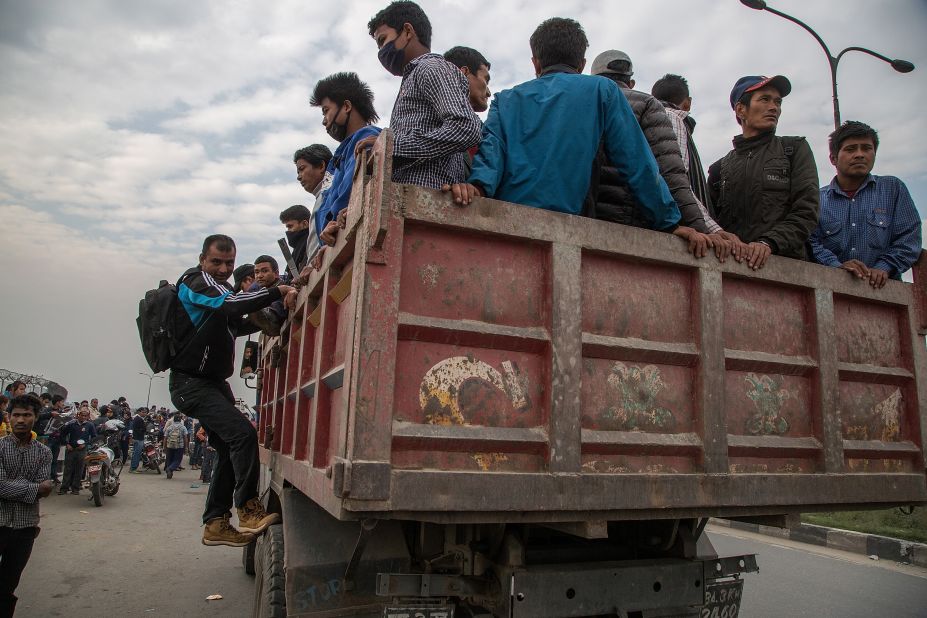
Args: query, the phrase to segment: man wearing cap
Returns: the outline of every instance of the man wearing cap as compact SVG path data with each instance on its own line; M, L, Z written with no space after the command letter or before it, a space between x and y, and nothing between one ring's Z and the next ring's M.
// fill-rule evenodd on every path
M233 290L235 294L243 290L247 291L251 288L255 281L255 268L253 264L243 264L234 269L233 274L234 283Z
M817 225L819 208L818 176L812 152L804 137L778 137L776 133L783 98L791 92L791 84L786 77L779 75L773 77L747 76L738 80L730 93L730 104L743 133L733 139L734 149L709 167L708 184L717 222L725 229L738 235L748 246L746 260L749 267L755 270L762 268L771 254L808 260L806 246L811 233Z
M733 246L744 247L736 236L724 232L693 193L672 124L662 104L655 97L634 89L633 66L630 57L621 50L608 50L598 55L592 63L591 74L605 77L616 83L628 102L657 162L659 170L682 214L681 232L688 234L689 243L703 243L705 247L695 254L700 257L708 247L714 246L719 259L724 260ZM626 182L607 158L600 152L595 210L595 217L637 227L646 227L635 199L629 190Z
M820 188L821 212L820 223L810 238L815 261L821 264L846 270L854 277L865 280L874 288L881 289L889 278L899 280L921 254L921 219L905 183L893 176L878 176L871 174L875 161L879 140L875 130L862 122L847 121L829 136L830 161L836 168L836 175L830 184Z

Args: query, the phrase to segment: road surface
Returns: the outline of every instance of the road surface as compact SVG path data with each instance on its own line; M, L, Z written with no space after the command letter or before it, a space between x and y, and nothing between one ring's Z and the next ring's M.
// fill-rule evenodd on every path
M197 473L186 469L170 480L149 472L138 475L125 474L120 492L98 508L88 501L86 489L81 497L53 495L42 501L42 530L18 590L17 618L58 617L75 618L109 616L152 618L197 616L250 617L254 581L241 569L241 549L202 546L200 520L206 487L190 487ZM721 555L757 553L761 573L747 575L741 616L749 618L783 617L848 618L927 618L927 570L883 561L876 562L862 556L724 528L708 529L712 540ZM205 601L210 594L222 594L223 600Z
M709 528L709 535L719 555L739 555L756 552L760 573L746 575L741 613L741 617L888 618L927 618L927 569L885 561L874 561L865 556L727 528Z
M202 546L200 520L207 486L191 487L199 472L187 470L175 473L172 481L151 472L130 475L126 466L118 495L106 498L101 508L88 501L89 491L84 489L81 496L53 495L41 501L41 531L19 587L16 618L59 617L76 618L110 616L148 618L165 618L198 616L251 617L253 578L243 572L240 549ZM222 594L223 600L205 601L210 594Z

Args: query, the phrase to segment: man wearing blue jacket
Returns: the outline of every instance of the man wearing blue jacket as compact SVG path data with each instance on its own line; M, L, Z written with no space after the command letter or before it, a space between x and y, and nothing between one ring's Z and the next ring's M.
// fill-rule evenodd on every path
M361 81L356 73L345 72L334 74L319 81L316 85L309 104L321 108L324 125L329 136L340 143L326 169L333 175L331 185L324 194L323 201L315 215L316 232L323 243L333 247L339 227L338 215L346 209L350 200L355 164L355 146L362 139L379 135L381 129L373 125L378 119L373 102L373 93L367 84Z
M448 186L458 204L466 205L477 195L572 214L582 214L585 200L590 188L593 163L600 143L640 204L642 215L653 229L674 233L680 222L680 212L660 174L651 150L626 99L614 83L603 77L582 75L588 42L581 25L571 19L551 18L542 23L531 36L532 60L537 78L495 95L484 127L482 140L467 184Z
M209 436L210 445L216 449L215 477L209 488L203 520L205 525L202 544L242 547L279 520L279 515L266 513L258 497L259 460L256 431L235 406L235 398L226 380L234 371L235 337L257 331L257 327L243 319L243 315L263 308L295 291L291 286L285 285L234 294L228 281L235 267L236 249L234 241L226 235L212 235L205 239L197 266L186 271L177 285L179 305L176 335L179 352L172 362L169 383L171 398L176 409L199 420ZM229 521L233 500L238 512L239 530L232 527Z

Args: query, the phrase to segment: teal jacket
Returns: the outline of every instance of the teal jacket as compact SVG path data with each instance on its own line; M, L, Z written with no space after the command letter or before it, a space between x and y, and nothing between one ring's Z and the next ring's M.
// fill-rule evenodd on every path
M494 95L468 182L480 186L487 197L572 214L582 214L584 199L590 187L595 158L600 144L640 204L642 214L656 230L671 230L680 223L680 212L659 172L655 159L628 102L615 83L603 77L561 72L552 72Z

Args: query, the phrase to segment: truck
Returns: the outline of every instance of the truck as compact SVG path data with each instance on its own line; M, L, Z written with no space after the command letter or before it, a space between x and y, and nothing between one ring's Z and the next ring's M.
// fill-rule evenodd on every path
M356 171L346 226L302 291L281 336L262 340L258 407L262 500L283 518L245 552L244 563L256 576L254 616L437 618L737 616L745 575L758 570L756 555L718 556L704 530L711 517L788 527L800 513L920 505L927 503L925 468L927 292L920 263L913 284L891 280L879 291L837 269L775 256L755 273L732 259L694 258L673 235L486 199L458 208L446 193L391 182L392 136L386 129Z

